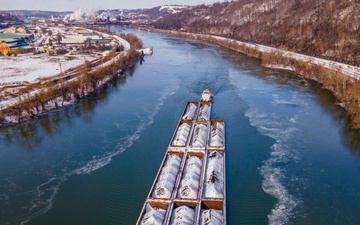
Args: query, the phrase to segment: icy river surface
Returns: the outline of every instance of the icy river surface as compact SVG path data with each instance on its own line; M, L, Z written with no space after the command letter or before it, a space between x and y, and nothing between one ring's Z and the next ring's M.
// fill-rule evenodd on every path
M360 138L359 133L347 127L347 118L343 110L335 104L336 100L318 85L286 72L262 68L260 61L214 45L152 33L132 31L142 39L145 46L154 48L154 54L123 77L115 79L104 89L74 106L52 113L46 118L26 124L0 129L0 225L34 224L69 225L93 224L124 225L135 224L179 119L187 101L199 101L202 89L209 88L214 95L211 118L226 120L226 150L227 220L230 225L251 224L360 224Z

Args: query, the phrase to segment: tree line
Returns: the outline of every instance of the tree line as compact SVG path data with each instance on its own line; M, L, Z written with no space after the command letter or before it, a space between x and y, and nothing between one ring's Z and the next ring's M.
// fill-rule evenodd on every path
M351 122L350 126L354 128L360 128L360 81L350 77L340 72L325 67L316 63L309 61L302 61L292 58L280 53L279 51L269 52L265 52L246 44L229 39L220 39L210 35L205 35L175 31L159 30L156 29L155 31L173 35L181 37L197 39L217 44L244 54L261 59L264 66L275 65L285 68L292 68L293 72L307 79L314 80L320 83L324 89L331 91L338 100L343 108L347 111L349 116L350 116Z
M211 5L201 5L175 14L169 15L157 21L153 24L155 28L173 30L178 30L195 33L216 35L248 42L253 42L286 50L329 59L360 66L360 17L358 16L360 9L360 0L251 0L240 0L236 1L220 3L218 2Z
M41 83L31 84L23 88L21 88L14 98L16 98L16 104L13 105L0 111L0 125L4 125L9 122L8 119L13 118L19 123L24 120L28 120L33 118L40 114L44 114L51 109L56 109L64 106L64 103L76 102L90 93L95 91L100 87L110 80L116 75L134 66L138 59L139 55L135 48L142 48L142 41L133 34L122 35L131 45L130 50L125 55L119 56L123 53L117 53L114 48L108 57L112 57L113 61L105 66L98 66L94 69L95 64L85 61L81 71L77 71L77 73L71 81L63 77L56 80L52 80Z

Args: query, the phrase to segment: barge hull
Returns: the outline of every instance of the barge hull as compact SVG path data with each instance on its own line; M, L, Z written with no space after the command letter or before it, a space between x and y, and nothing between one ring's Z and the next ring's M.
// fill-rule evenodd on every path
M198 225L204 224L204 221L210 219L214 220L212 224L217 224L226 225L226 162L225 139L225 122L222 120L210 120L211 116L212 103L207 101L199 102L188 102L179 120L162 162L137 221L136 225L154 224L169 225L179 221ZM205 193L206 185L215 185L216 177L206 179L207 167L210 159L208 158L218 154L222 156L222 163L223 167L221 171L213 172L211 176L216 173L220 175L219 179L222 183L218 184L222 193L212 197L205 197ZM191 180L190 184L195 184L191 191L197 190L197 193L192 192L189 198L180 194L183 182L188 186L190 181L185 179L192 179L186 176L185 171L192 173L191 168L201 173L195 176L199 181L195 180ZM163 177L169 175L165 173L176 174L176 178L172 177L170 187L167 191L172 193L168 193L166 197L161 197L161 195L154 194L163 183L159 186L158 182L163 182ZM166 168L169 158L175 156L180 156L180 163L178 167ZM181 142L174 141L179 137L179 129L182 125L187 126L188 132L183 134ZM189 161L191 157L196 157L200 159L201 163L200 169L194 165L189 165ZM195 135L201 135L197 142L202 144L199 146L194 146ZM212 132L216 124L220 124L223 129L217 129L217 133ZM216 145L215 147L211 142L212 138L217 138ZM206 132L203 126L201 131L195 126L206 125ZM152 212L158 220L151 218ZM191 163L197 162L199 160L193 159ZM148 210L160 210L154 212ZM157 221L153 224L149 221ZM182 190L184 194L186 190Z

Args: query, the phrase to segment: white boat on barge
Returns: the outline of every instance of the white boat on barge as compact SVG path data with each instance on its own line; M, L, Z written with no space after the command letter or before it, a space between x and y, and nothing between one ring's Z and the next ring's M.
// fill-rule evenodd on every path
M226 225L226 182L225 137L225 124L223 120L210 120L211 108L212 107L210 91L206 89L203 93L201 102L188 102L180 119L166 152L163 160L137 221L137 225L144 225L148 224L157 225L185 224L202 225Z

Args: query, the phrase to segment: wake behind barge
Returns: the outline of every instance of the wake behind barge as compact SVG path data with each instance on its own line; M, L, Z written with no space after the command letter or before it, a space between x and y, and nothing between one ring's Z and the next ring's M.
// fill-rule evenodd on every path
M170 143L165 154L159 170L137 221L137 225L171 225L175 224L208 225L226 225L226 197L225 144L225 124L223 120L210 120L211 111L212 105L210 92L206 89L203 93L201 102L188 102L179 121Z

